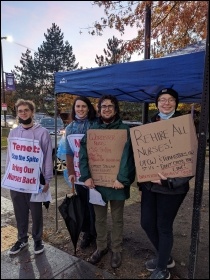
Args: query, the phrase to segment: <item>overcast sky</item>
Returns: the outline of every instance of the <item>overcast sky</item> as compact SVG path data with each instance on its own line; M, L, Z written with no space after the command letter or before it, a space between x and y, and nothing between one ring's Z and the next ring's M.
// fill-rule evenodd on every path
M14 65L20 65L21 54L26 52L27 47L33 50L37 51L38 49L45 40L44 33L47 33L47 29L51 28L54 22L61 30L64 35L64 41L68 41L73 48L73 52L80 67L99 67L95 62L96 54L103 55L103 50L106 46L108 39L114 36L119 39L121 38L120 34L116 30L107 28L103 36L93 36L89 34L86 28L91 27L95 21L104 16L103 8L99 8L98 6L93 6L90 1L33 1L1 1L1 36L12 36L14 42L9 42L5 40L1 40L2 44L4 72L10 72L14 69ZM128 30L123 39L129 40L136 35L137 31L133 28ZM132 56L132 61L140 59L137 55Z

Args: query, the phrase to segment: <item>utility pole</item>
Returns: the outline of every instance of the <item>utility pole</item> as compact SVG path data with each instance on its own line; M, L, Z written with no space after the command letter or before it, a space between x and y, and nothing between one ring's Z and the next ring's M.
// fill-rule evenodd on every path
M146 6L145 23L145 42L144 55L144 59L150 59L150 49L151 31L151 4L147 4ZM148 110L149 104L145 102L143 103L142 112L142 120L143 124L147 123L148 121Z
M3 60L3 55L2 40L1 42L1 66L2 82L2 100L5 105L6 101L5 94L5 90L4 75ZM6 129L6 110L4 110L4 126ZM5 39L6 41L7 37L1 37L1 40Z

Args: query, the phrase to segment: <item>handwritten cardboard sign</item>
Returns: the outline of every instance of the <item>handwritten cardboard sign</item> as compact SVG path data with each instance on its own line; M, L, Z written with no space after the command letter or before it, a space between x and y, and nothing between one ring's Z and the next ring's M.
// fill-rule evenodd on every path
M137 181L140 182L150 181L160 179L157 173L161 173L166 177L172 177L170 178L193 176L195 175L197 152L197 138L195 128L192 117L189 113L188 115L186 115L166 120L131 128L130 130L131 138L134 154L137 177Z
M40 176L40 169L42 165L43 159L43 153L40 147L39 140L22 138L13 137L9 139L9 152L10 160L5 173L4 177L3 177L1 186L5 188L21 192L32 193L38 193L40 182L39 178Z
M87 132L87 148L90 168L92 177L95 185L98 185L108 187L112 187L115 180L116 180L119 169L121 159L124 147L127 140L127 130L112 129L110 130L99 130L89 129Z

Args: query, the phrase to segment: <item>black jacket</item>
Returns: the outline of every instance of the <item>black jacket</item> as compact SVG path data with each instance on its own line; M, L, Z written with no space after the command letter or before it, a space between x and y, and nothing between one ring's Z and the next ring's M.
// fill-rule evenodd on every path
M161 180L162 185L156 184L149 181L150 182L137 183L139 187L140 190L145 187L149 190L153 192L172 195L179 194L187 193L189 189L189 180L194 177L192 176L188 177L176 178L167 178L167 180ZM160 118L157 113L151 118L151 122L155 122L160 120ZM182 115L180 112L176 111L172 117L177 117Z

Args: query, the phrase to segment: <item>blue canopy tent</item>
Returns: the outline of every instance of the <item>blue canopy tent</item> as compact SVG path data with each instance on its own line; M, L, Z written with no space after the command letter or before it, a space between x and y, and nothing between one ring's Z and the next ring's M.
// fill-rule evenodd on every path
M98 98L105 94L115 95L119 101L154 103L156 94L163 88L168 87L174 88L178 92L181 103L201 103L201 118L199 130L199 137L195 184L193 212L191 233L192 239L190 251L189 268L189 279L193 279L195 272L195 265L197 258L197 253L200 219L200 211L202 196L204 177L206 142L206 136L208 119L209 89L209 79L208 75L209 63L208 58L209 56L207 47L209 43L202 42L186 48L162 58L144 60L88 69L65 72L56 72L54 78L55 86L55 98L59 93L67 93L75 95ZM57 100L55 99L55 118L57 110Z
M122 101L137 102L146 102L150 103L154 102L156 93L164 87L173 87L179 94L181 103L201 103L204 69L205 51L202 50L197 52L174 56L165 57L156 59L151 59L125 63L102 67L93 68L89 69L55 73L55 94L66 93L97 98L104 94L111 94L116 96L118 100Z

